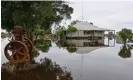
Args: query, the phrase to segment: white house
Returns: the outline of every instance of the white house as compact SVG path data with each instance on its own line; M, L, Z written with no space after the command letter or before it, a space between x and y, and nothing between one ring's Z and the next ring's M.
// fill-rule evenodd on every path
M98 44L103 44L104 43L104 39L105 35L104 32L107 31L113 31L115 30L104 29L106 28L101 28L97 26L93 25L93 23L89 23L86 21L79 21L74 25L72 26L78 29L76 30L78 31L70 33L66 33L66 39L85 39L90 40L88 41L92 43L92 41L95 45L95 43Z

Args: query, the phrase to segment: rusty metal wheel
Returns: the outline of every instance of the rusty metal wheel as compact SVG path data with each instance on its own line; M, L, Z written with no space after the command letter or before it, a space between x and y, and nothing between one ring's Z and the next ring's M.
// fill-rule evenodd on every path
M16 64L17 63L21 63L27 60L28 54L29 54L28 51L27 46L23 43L19 41L11 41L11 42L7 44L4 50L5 55L8 60L12 63Z
M24 42L28 49L29 51L29 53L30 55L33 49L33 45L31 41L27 38L24 38Z
M27 54L27 58L26 58L25 62L29 62L30 60L30 54Z

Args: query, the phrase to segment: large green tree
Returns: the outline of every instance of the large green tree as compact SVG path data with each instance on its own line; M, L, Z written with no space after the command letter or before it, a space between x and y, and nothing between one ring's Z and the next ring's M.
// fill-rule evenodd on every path
M73 14L73 8L68 5L69 4L63 1L31 1L33 2L29 1L2 1L1 4L1 17L2 23L1 28L4 29L9 32L12 30L15 25L19 25L24 27L28 32L28 36L31 37L32 33L36 28L37 25L39 25L41 29L42 29L46 30L51 28L51 26L53 23L58 24L64 19L70 19L71 17L72 12Z
M131 29L127 29L126 28L122 29L120 32L119 30L119 35L121 38L124 44L126 44L127 41L131 41L133 38L133 34Z
M56 35L61 37L61 38L66 36L67 32L68 33L76 32L77 30L78 29L72 26L76 24L76 21L72 21L70 24L70 26L69 24L67 29L66 30L65 26L59 26L57 29Z

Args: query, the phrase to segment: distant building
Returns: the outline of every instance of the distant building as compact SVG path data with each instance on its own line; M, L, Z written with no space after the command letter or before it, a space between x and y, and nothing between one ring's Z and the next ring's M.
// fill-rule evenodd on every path
M104 39L105 35L104 32L107 31L113 31L115 30L104 29L106 28L101 28L97 26L96 27L93 23L89 23L86 21L82 22L84 21L78 21L73 27L77 28L77 31L75 32L70 33L66 33L66 39L85 39L90 40L88 41L92 43L90 44L100 44L100 45L104 44Z

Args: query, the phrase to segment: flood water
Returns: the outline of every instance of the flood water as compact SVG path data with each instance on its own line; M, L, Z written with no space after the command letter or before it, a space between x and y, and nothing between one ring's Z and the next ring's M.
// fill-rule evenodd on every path
M41 41L40 43L36 43L37 49L38 49L38 53L33 56L33 61L31 65L31 66L35 64L37 65L37 67L33 67L32 69L14 72L10 70L12 69L10 66L4 54L4 49L7 43L8 43L8 39L6 38L1 40L1 48L2 73L2 80L133 80L133 56L132 58L133 53L133 49L129 49L128 47L125 47L121 44L115 44L115 46L114 47L100 46L95 46L89 47L91 46L85 46L81 44L81 41L75 45L79 44L77 45L79 46L73 46L72 43L71 43L71 47L62 42L52 41L46 40L48 41ZM70 78L63 78L58 79L57 75L68 77L72 77ZM5 68L5 66L9 66ZM73 41L72 41L71 42L75 42Z

